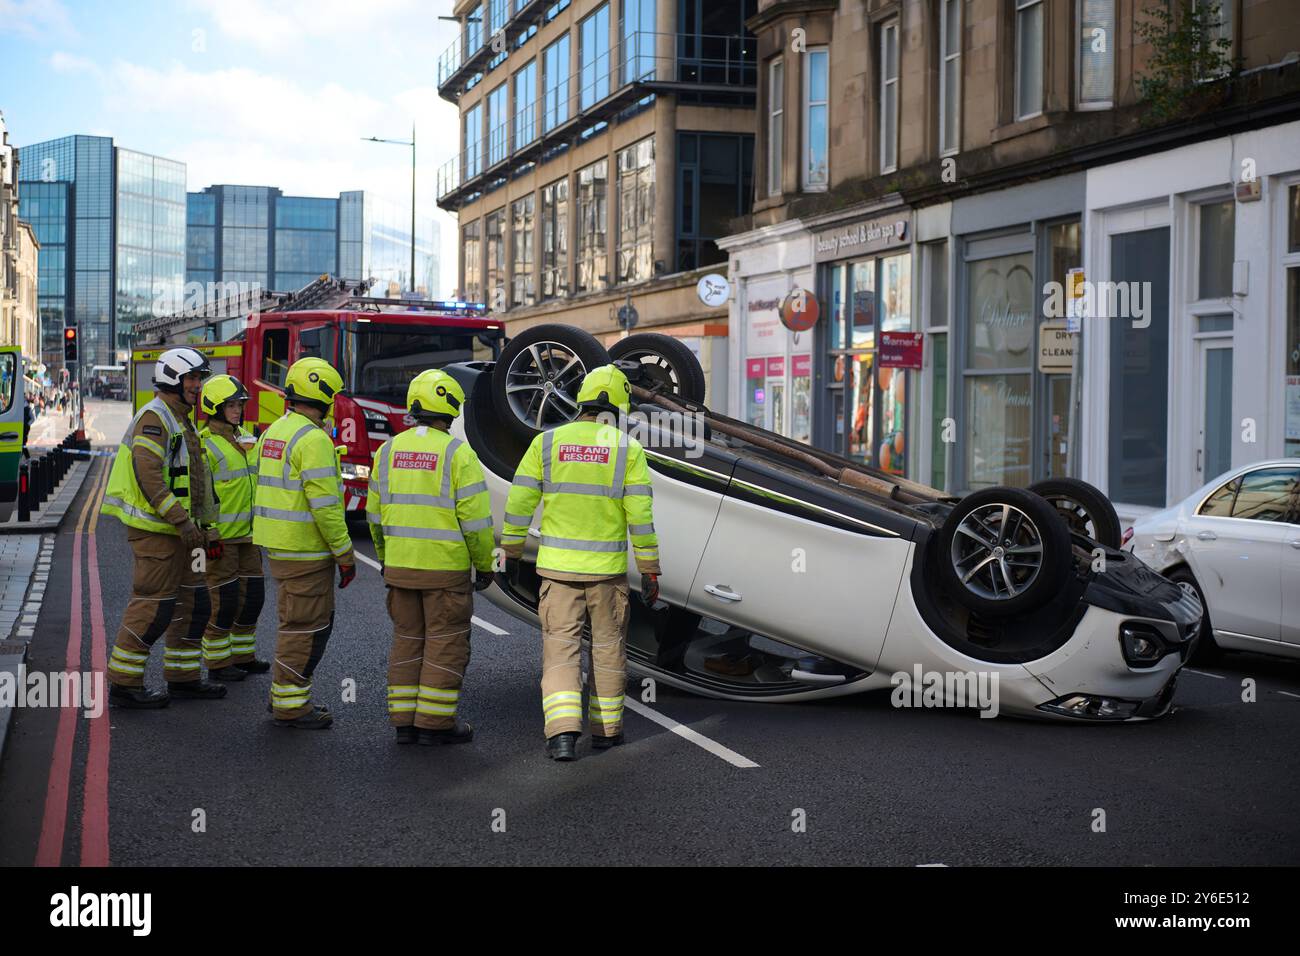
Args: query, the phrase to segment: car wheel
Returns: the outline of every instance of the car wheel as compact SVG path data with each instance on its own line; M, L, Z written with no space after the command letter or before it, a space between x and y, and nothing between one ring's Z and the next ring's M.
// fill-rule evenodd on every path
M641 333L628 336L610 347L609 354L613 360L634 360L642 365L642 380L638 383L648 390L660 385L666 394L675 395L693 402L704 402L706 388L706 379L700 362L688 346L673 336L655 333Z
M510 430L519 437L529 439L537 433L573 420L578 416L577 395L583 379L588 372L611 361L609 354L594 336L578 328L556 324L544 324L527 329L510 340L496 363L493 373L493 405Z
M1203 593L1190 568L1182 565L1165 576L1182 588L1193 591L1201 604L1203 611L1196 648L1193 655L1192 660L1199 663L1212 663L1221 659L1224 653L1214 640L1208 605Z
M1028 490L1048 500L1059 512L1070 530L1086 536L1109 548L1117 549L1121 547L1122 534L1118 515L1108 498L1098 489L1086 482L1073 478L1053 478L1031 484Z
M1003 616L1031 611L1047 603L1065 585L1073 559L1067 526L1054 507L1038 495L1022 489L1000 487L980 490L962 499L949 514L941 528L938 541L940 583L955 600L971 610L988 616Z

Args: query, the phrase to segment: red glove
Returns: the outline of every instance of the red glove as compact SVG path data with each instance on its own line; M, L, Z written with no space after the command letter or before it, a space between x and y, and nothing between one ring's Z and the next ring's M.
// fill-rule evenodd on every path
M208 543L206 550L206 555L208 560L215 561L220 560L224 553L224 546L221 540L217 540Z
M356 568L355 564L350 564L346 565L340 565L339 569L340 575L339 585L338 586L340 590L346 588L354 579L356 575Z
M658 575L652 574L643 574L641 582L641 599L646 606L652 606L657 600L659 596L659 590Z

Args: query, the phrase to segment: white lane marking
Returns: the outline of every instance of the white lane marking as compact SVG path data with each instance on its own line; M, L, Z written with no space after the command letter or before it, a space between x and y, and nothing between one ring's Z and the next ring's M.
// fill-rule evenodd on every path
M925 864L917 864L915 868L947 868L949 864L943 863L929 863Z
M472 623L497 636L508 636L509 632L476 616L472 617ZM354 555L361 561L376 570L380 570L381 566L379 562L354 549Z
M676 721L636 701L625 697L624 702L625 707L675 733L738 768L758 768L758 764L719 743Z
M1183 670L1187 672L1217 679L1226 679L1225 676L1184 667Z
M1285 691L1277 691L1277 693L1287 696L1295 698L1300 699L1300 694L1297 694Z

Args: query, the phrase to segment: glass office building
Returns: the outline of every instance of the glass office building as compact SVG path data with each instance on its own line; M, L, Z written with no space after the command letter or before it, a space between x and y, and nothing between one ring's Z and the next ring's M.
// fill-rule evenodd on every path
M207 298L239 291L229 283L254 284L273 291L294 291L325 273L350 280L374 278L373 295L395 295L410 288L410 209L359 191L345 192L334 198L288 196L275 186L217 185L188 195L186 296L191 298L202 284ZM427 296L433 296L438 273L437 226L429 217L417 221L416 287Z
M21 217L33 223L43 250L39 262L39 292L43 326L43 360L53 376L63 366L62 329L73 325L79 329L79 369L120 364L128 358L132 323L152 313L155 303L175 293L183 281L185 264L185 164L117 147L109 137L75 135L20 148Z

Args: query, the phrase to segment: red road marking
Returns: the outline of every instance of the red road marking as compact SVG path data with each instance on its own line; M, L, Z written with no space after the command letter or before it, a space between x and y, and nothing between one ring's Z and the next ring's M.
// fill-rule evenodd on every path
M107 700L103 700L102 711L90 721L88 754L85 773L82 823L81 866L109 866L109 839L108 792L110 741L110 726ZM106 640L96 546L96 533L88 534L88 584L92 641L91 664L94 674L104 681L99 685L107 692L106 667Z
M78 706L61 708L48 782L42 825L35 863L36 866L60 866L67 819L71 763L78 713ZM68 673L81 671L82 622L81 593L81 534L73 533L73 550L70 624L65 666Z

